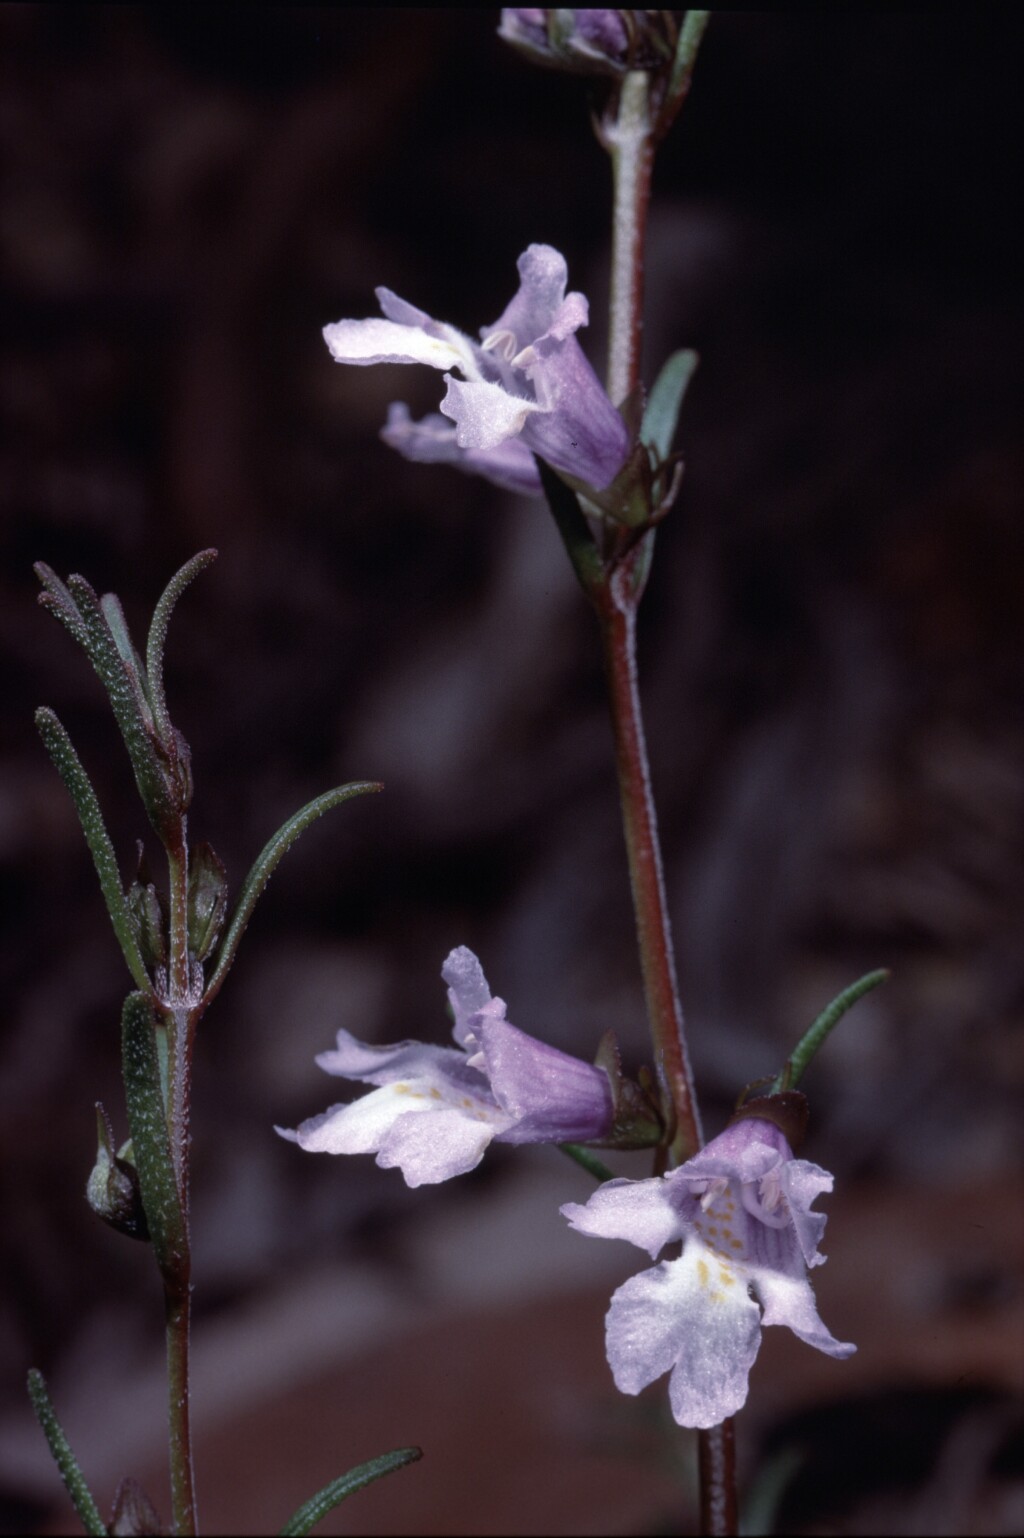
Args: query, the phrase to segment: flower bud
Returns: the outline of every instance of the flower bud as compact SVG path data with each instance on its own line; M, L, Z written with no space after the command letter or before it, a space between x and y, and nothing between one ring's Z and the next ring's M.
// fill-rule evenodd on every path
M203 842L195 849L189 874L187 904L188 940L189 949L196 961L203 961L212 951L219 937L226 911L228 898L226 872L223 864L207 842Z
M132 1161L132 1146L130 1141L124 1144L115 1156L113 1149L113 1134L111 1125L102 1105L97 1102L97 1157L86 1186L86 1198L93 1210L110 1226L131 1237L147 1241L149 1237L148 1226L142 1202L137 1172Z
M116 1538L144 1538L148 1535L159 1535L163 1530L160 1519L151 1501L141 1486L134 1478L126 1477L120 1481L115 1495L109 1531Z
M126 895L128 910L136 929L140 950L145 964L151 971L167 963L167 916L158 892L151 879L141 840L138 844L138 864L136 877Z

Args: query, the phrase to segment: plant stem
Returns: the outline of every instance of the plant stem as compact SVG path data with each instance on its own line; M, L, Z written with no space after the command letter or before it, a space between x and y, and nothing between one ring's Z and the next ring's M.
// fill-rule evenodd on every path
M189 1365L190 1330L190 1291L189 1268L186 1264L176 1287L166 1286L166 1334L168 1369L169 1453L173 1526L175 1534L189 1537L197 1532L195 1496L190 1427L190 1388Z
M612 403L619 406L639 382L643 324L644 250L655 145L650 120L650 81L645 71L631 71L624 77L618 97L616 119L602 124L602 134L612 160L614 192L608 374L607 389Z
M735 1441L733 1420L729 1419L719 1425L699 1433L698 1451L701 1497L701 1533L711 1538L730 1538L738 1532L738 1519L735 1476Z
M607 580L591 589L601 628L610 699L621 804L646 999L655 1053L655 1064L667 1112L675 1115L667 1155L668 1167L676 1167L699 1149L703 1141L678 989L636 672L636 612L644 586L652 531L630 548L610 557ZM614 191L608 385L609 397L618 406L637 388L640 378L645 241L656 138L648 76L632 71L623 79L614 120L602 123L602 138L612 158ZM718 1537L737 1533L734 1427L731 1419L698 1435L702 1533ZM698 12L694 35L684 67L677 108L683 99L706 17Z
M620 562L595 600L601 629L611 710L616 763L644 987L655 1053L655 1066L671 1126L669 1164L674 1167L691 1156L701 1147L702 1137L677 985L660 850L637 681L635 646L637 596L632 581L637 557L631 553Z
M175 838L166 845L169 879L169 941L167 998L162 1012L168 1034L169 1060L167 1116L172 1158L184 1229L183 1251L172 1275L165 1275L166 1336L168 1369L169 1459L174 1532L179 1535L193 1535L197 1532L193 1463L190 1427L190 1336L191 1262L189 1238L189 1124L192 1039L199 1012L191 987L187 908L188 865L185 820L182 815Z

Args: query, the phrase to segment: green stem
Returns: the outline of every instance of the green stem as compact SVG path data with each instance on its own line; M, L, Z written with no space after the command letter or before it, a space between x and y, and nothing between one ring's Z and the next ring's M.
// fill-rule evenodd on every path
M643 322L644 255L647 217L655 146L650 121L650 81L645 71L630 71L622 80L615 122L603 124L603 137L612 159L614 193L608 374L606 387L613 404L620 405L639 383Z
M196 1511L190 1423L190 1326L191 1264L189 1222L189 1131L192 1039L200 1011L198 997L192 988L188 940L187 888L188 884L188 857L185 818L180 817L173 841L168 839L169 912L168 985L163 1014L168 1041L168 1090L167 1117L172 1159L182 1217L183 1243L181 1258L172 1275L166 1276L166 1336L168 1371L169 1453L174 1532L179 1535L196 1534Z

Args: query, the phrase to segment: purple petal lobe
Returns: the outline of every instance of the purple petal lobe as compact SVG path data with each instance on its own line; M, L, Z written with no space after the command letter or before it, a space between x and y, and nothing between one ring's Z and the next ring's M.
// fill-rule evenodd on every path
M466 947L457 947L449 955L442 967L442 978L449 986L448 997L455 1019L453 1034L461 1046L466 1046L473 1027L474 1017L484 1015L504 1020L505 1010L504 1000L492 996L481 966L473 952ZM475 1049L476 1037L470 1045Z
M759 1269L754 1278L754 1292L763 1309L763 1325L784 1325L808 1344L835 1358L845 1359L856 1352L856 1345L837 1341L826 1328L819 1317L812 1288L804 1276L796 1277L785 1275L779 1272Z
M461 1114L456 1108L445 1108L423 1117L407 1114L397 1120L382 1143L376 1162L383 1168L399 1167L409 1187L440 1182L475 1169L495 1134L495 1124Z
M449 369L462 363L462 355L450 342L427 334L423 330L382 319L371 318L364 320L343 320L324 327L323 336L335 361L360 365L371 365L381 363L422 363L437 369Z
M547 245L533 244L518 258L517 267L520 277L520 289L493 326L482 328L480 336L485 337L494 332L509 331L516 337L518 351L548 332L563 302L567 277L567 265L561 253ZM580 324L587 323L585 315Z
M645 1250L654 1258L665 1245L681 1237L684 1231L672 1199L669 1185L662 1177L639 1181L616 1179L602 1184L585 1205L568 1203L559 1209L577 1231L591 1236L627 1240Z
M736 1412L746 1400L748 1374L758 1349L760 1334L759 1311L736 1275L709 1255L695 1250L676 1261L666 1262L631 1279L614 1293L606 1324L607 1353L618 1388L633 1394L671 1368L670 1395L674 1417L680 1425L704 1429L715 1425Z
M389 407L388 422L380 433L383 440L411 461L450 464L468 473L478 474L503 489L518 495L538 497L543 495L542 484L531 452L519 438L507 440L488 451L464 450L457 444L454 423L435 412L416 422L411 421L407 408L402 403L394 403Z
M510 394L497 384L488 382L463 382L445 374L448 390L440 405L441 412L456 423L456 442L460 448L474 450L491 450L506 440L518 436L530 415L540 412L542 408L532 401Z
M376 1047L359 1041L346 1031L340 1030L337 1034L335 1050L316 1055L317 1065L327 1073L379 1085L404 1079L435 1075L460 1077L465 1067L463 1054L455 1049L412 1041Z
M402 299L389 289L380 285L375 291L382 313L387 319L405 327L415 327L424 329L433 324L431 317L425 312Z

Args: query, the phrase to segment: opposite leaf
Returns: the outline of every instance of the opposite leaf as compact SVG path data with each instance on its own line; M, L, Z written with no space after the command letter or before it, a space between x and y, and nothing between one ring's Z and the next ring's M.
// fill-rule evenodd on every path
M378 782L355 782L327 792L311 801L286 822L270 839L254 863L246 879L217 957L216 964L204 994L204 1003L208 1004L220 989L259 898L283 856L310 824L330 809L361 794L378 791L383 788Z
M417 1446L394 1451L360 1465L330 1483L301 1506L280 1530L280 1538L303 1538L325 1516L349 1496L370 1483L397 1469L421 1458L423 1453Z
M165 741L170 741L172 729L166 705L163 682L163 655L170 616L178 599L192 580L216 559L217 551L211 548L200 552L184 565L173 577L156 605L147 641L146 668L149 696L157 730Z
M66 1488L85 1531L92 1538L106 1538L108 1531L54 1410L42 1375L35 1368L28 1372L27 1386L30 1399Z
M42 706L35 714L35 721L48 752L74 803L93 859L112 924L131 974L139 988L148 991L151 987L139 946L137 935L122 888L115 853L104 823L98 800L84 768L63 726L52 710Z

